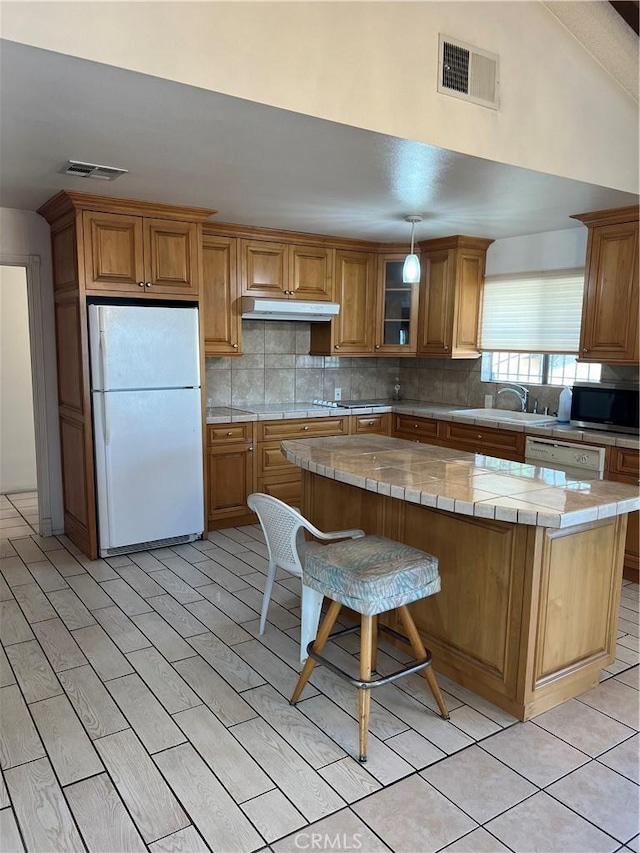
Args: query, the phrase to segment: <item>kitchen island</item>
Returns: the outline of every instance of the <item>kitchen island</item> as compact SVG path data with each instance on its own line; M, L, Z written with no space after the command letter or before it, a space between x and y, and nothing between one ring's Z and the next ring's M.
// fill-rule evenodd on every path
M412 614L427 646L431 649L436 669L524 721L598 684L599 673L614 657L627 514L640 508L637 488L612 482L575 479L561 471L382 436L340 436L281 442L286 459L302 468L302 513L323 530L356 527L413 545L438 557L442 583L441 593L412 605Z

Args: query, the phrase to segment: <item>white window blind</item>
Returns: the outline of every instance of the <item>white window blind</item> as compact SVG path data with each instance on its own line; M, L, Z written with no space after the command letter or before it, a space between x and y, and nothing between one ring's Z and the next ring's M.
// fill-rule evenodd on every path
M481 331L481 349L491 351L554 353L578 353L584 281L584 268L536 273L494 276L485 278Z

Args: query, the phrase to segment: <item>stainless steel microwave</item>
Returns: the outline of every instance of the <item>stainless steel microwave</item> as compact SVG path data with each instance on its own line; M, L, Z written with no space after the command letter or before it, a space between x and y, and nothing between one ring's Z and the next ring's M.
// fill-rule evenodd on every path
M628 433L637 435L639 431L639 387L630 384L588 383L576 383L573 387L571 414L571 424L579 427Z

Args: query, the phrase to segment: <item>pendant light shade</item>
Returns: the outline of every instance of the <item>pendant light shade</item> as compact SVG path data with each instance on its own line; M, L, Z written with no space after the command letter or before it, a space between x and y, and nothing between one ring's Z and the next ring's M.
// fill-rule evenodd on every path
M403 283L411 283L409 284L419 283L421 271L420 268L420 261L418 255L414 253L414 232L416 222L422 221L422 216L418 215L409 215L405 217L405 221L411 222L412 226L411 237L411 251L406 257L403 266Z

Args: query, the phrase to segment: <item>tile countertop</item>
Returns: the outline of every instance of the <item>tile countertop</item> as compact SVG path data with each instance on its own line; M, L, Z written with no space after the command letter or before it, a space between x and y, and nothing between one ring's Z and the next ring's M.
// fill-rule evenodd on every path
M627 434L577 428L552 422L548 425L526 425L471 418L460 413L460 405L448 405L408 400L400 401L381 400L379 404L360 407L356 409L338 408L319 406L309 402L295 403L280 403L261 405L247 405L243 407L230 407L207 408L206 419L208 424L262 420L288 419L312 417L335 417L350 414L371 414L375 412L390 412L472 424L480 426L520 432L550 438L566 439L604 446L615 446L640 450L640 439ZM453 415L454 410L459 414Z
M460 514L551 528L564 528L640 509L640 497L636 487L609 481L576 479L562 471L476 454L382 436L344 436L286 441L280 443L286 458L303 469L337 481L410 502Z

